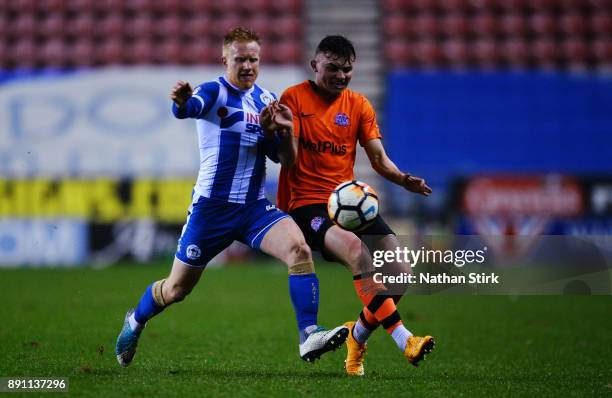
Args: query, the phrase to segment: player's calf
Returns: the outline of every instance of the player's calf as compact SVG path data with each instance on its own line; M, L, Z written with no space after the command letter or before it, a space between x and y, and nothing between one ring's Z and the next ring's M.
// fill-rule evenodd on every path
M310 247L306 243L303 235L299 228L291 218L287 217L274 224L263 238L261 244L260 249L264 252L271 255L287 264L289 275L288 279L290 296L296 318L300 341L299 347L300 357L308 362L312 362L326 352L334 349L342 345L348 335L348 330L344 325L328 331L317 324L317 319L319 300L319 281L316 275Z

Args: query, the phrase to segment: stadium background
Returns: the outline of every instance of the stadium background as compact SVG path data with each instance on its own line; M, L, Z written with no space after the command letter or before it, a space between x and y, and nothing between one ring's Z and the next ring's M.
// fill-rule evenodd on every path
M260 84L279 94L287 87L311 76L306 66L317 42L326 34L344 33L356 44L358 60L351 88L365 93L376 106L387 150L400 168L428 179L435 192L430 198L418 198L382 181L372 172L361 149L355 176L372 184L381 193L383 213L398 233L424 235L479 234L536 236L542 234L611 235L612 227L612 0L384 0L380 1L266 0L241 1L181 0L0 0L0 268L37 268L26 273L1 271L3 301L15 306L2 314L8 325L0 335L6 347L36 349L40 343L15 332L23 317L45 310L20 296L26 292L44 301L49 297L67 308L73 303L63 290L80 280L84 287L77 291L113 291L123 299L102 294L99 305L123 310L153 276L167 273L199 164L193 123L173 120L167 92L178 79L197 84L220 75L220 38L229 29L239 24L256 30L263 38ZM556 301L511 303L493 300L517 319L523 315L519 308L536 308L530 317L538 329L545 314L588 324L603 321L610 302L563 301L564 307L554 307ZM254 262L254 254L237 244L215 261L234 265ZM427 302L440 318L452 319L466 308L442 301ZM97 372L96 361L81 352L77 375L113 376ZM39 374L53 374L49 361L24 364L4 374L37 368ZM268 194L274 197L278 167L268 163ZM19 356L40 358L6 348L0 369ZM108 323L100 322L95 341L113 339ZM497 311L475 299L465 304L492 314ZM114 274L88 273L93 268L116 264ZM264 284L256 272L228 270L231 279L241 273ZM77 274L57 274L56 267L78 268ZM352 300L348 280L345 299L337 298L341 305ZM83 309L82 322L97 322ZM479 333L474 322L472 327L457 333ZM250 286L238 284L236 288L251 294ZM565 392L564 380L552 391ZM58 331L53 337L61 342L66 336ZM584 320L582 303L591 308ZM195 296L192 303L205 302L204 296ZM211 280L223 281L219 274L210 274ZM112 328L122 322L118 313ZM216 286L206 286L214 297ZM466 394L475 386L467 381ZM323 274L337 272L322 267ZM568 330L563 340L578 330ZM386 385L393 392L395 380ZM495 382L488 391L497 392Z
M193 124L172 120L166 92L177 78L197 84L221 73L219 42L224 31L239 24L255 29L263 38L261 84L281 94L284 88L310 76L306 64L318 40L326 33L346 33L355 43L359 57L352 86L367 95L376 106L389 154L402 169L428 179L436 193L425 200L381 181L371 170L361 150L356 175L375 186L383 195L382 211L401 234L473 233L506 234L575 233L609 234L612 230L612 113L608 112L612 97L612 21L610 0L523 1L451 0L326 2L320 1L160 1L16 0L0 2L0 129L0 265L109 264L126 257L143 262L173 250L198 167ZM268 193L274 198L277 166L269 164ZM247 255L239 246L234 254ZM500 205L499 197L511 197ZM542 205L560 200L557 206Z

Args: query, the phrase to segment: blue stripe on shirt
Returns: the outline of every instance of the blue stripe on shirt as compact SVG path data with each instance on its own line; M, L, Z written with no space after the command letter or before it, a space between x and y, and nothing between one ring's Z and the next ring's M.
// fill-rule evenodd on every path
M242 99L241 99L239 91L237 90L231 85L222 77L219 78L221 82L227 89L227 97L226 106L235 108L239 109L243 109Z
M258 112L261 112L265 105L261 99L261 95L263 94L263 90L256 85L255 84L253 91L252 90L251 96L256 106Z
M199 117L204 117L212 108L217 100L219 95L220 87L218 83L214 82L209 82L202 85L201 84L202 90L196 94L203 98L205 103L204 108L201 113Z
M220 125L221 128L228 128L241 121L244 119L244 112L240 111L238 111L227 117L221 120Z
M257 157L253 169L253 173L251 176L249 183L249 187L246 198L246 202L252 201L258 199L259 194L265 173L265 150L266 144L263 137L259 137L257 145Z
M232 131L221 130L220 135L218 162L210 194L211 198L226 200L228 199L231 189L239 158L240 143L241 133Z

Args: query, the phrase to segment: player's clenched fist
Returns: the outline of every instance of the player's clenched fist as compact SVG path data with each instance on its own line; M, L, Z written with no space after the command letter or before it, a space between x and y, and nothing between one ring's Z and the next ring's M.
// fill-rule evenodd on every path
M272 118L274 122L278 127L278 131L281 138L284 138L291 134L293 126L293 116L291 110L287 106L276 101L273 104L273 108L274 110Z
M183 106L188 100L192 96L193 90L191 86L188 82L178 81L172 89L170 93L170 97L176 104L179 107Z
M263 109L260 115L261 121L261 125L266 135L273 135L277 130L282 139L291 133L293 126L293 120L291 110L286 106L276 101L274 101Z
M266 137L271 138L273 137L276 131L277 127L273 120L273 110L272 103L267 106L263 108L260 114L260 124Z

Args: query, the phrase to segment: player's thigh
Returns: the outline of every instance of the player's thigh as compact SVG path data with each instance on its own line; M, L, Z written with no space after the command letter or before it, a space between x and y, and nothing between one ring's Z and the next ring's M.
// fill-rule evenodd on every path
M356 233L369 249L371 253L377 250L390 249L389 245L395 242L391 239L385 239L385 237L389 235L394 236L395 234L393 231L379 214L366 228L357 232Z
M393 234L388 234L386 235L374 235L368 236L368 242L367 246L372 254L375 251L389 251L394 252L400 247L400 243L397 237ZM409 262L399 262L394 261L390 262L385 262L381 270L387 275L398 275L404 273L411 273L411 268Z
M324 239L324 246L326 251L339 261L348 267L351 272L355 275L371 272L373 268L371 257L367 248L356 234L352 232L344 230L335 225L327 230Z
M356 233L366 246L371 254L373 254L377 251L396 251L400 244L394 232L379 214L371 224L363 230ZM410 272L409 264L397 262L384 263L383 269L378 269L382 271L387 275L398 275L402 273Z
M311 260L310 250L307 245L304 237L301 231L295 222L289 216L280 220L269 229L262 240L260 247L261 251L282 261L291 262L291 259L298 260Z
M236 235L235 231L239 218L239 206L221 203L205 198L199 198L191 207L179 241L175 257L187 266L204 268L209 261L232 243Z
M325 259L329 261L338 261L333 255L325 250L324 238L327 232L334 224L328 217L326 204L313 204L300 207L293 210L290 214L299 228L302 232L307 243L311 249L320 251Z

